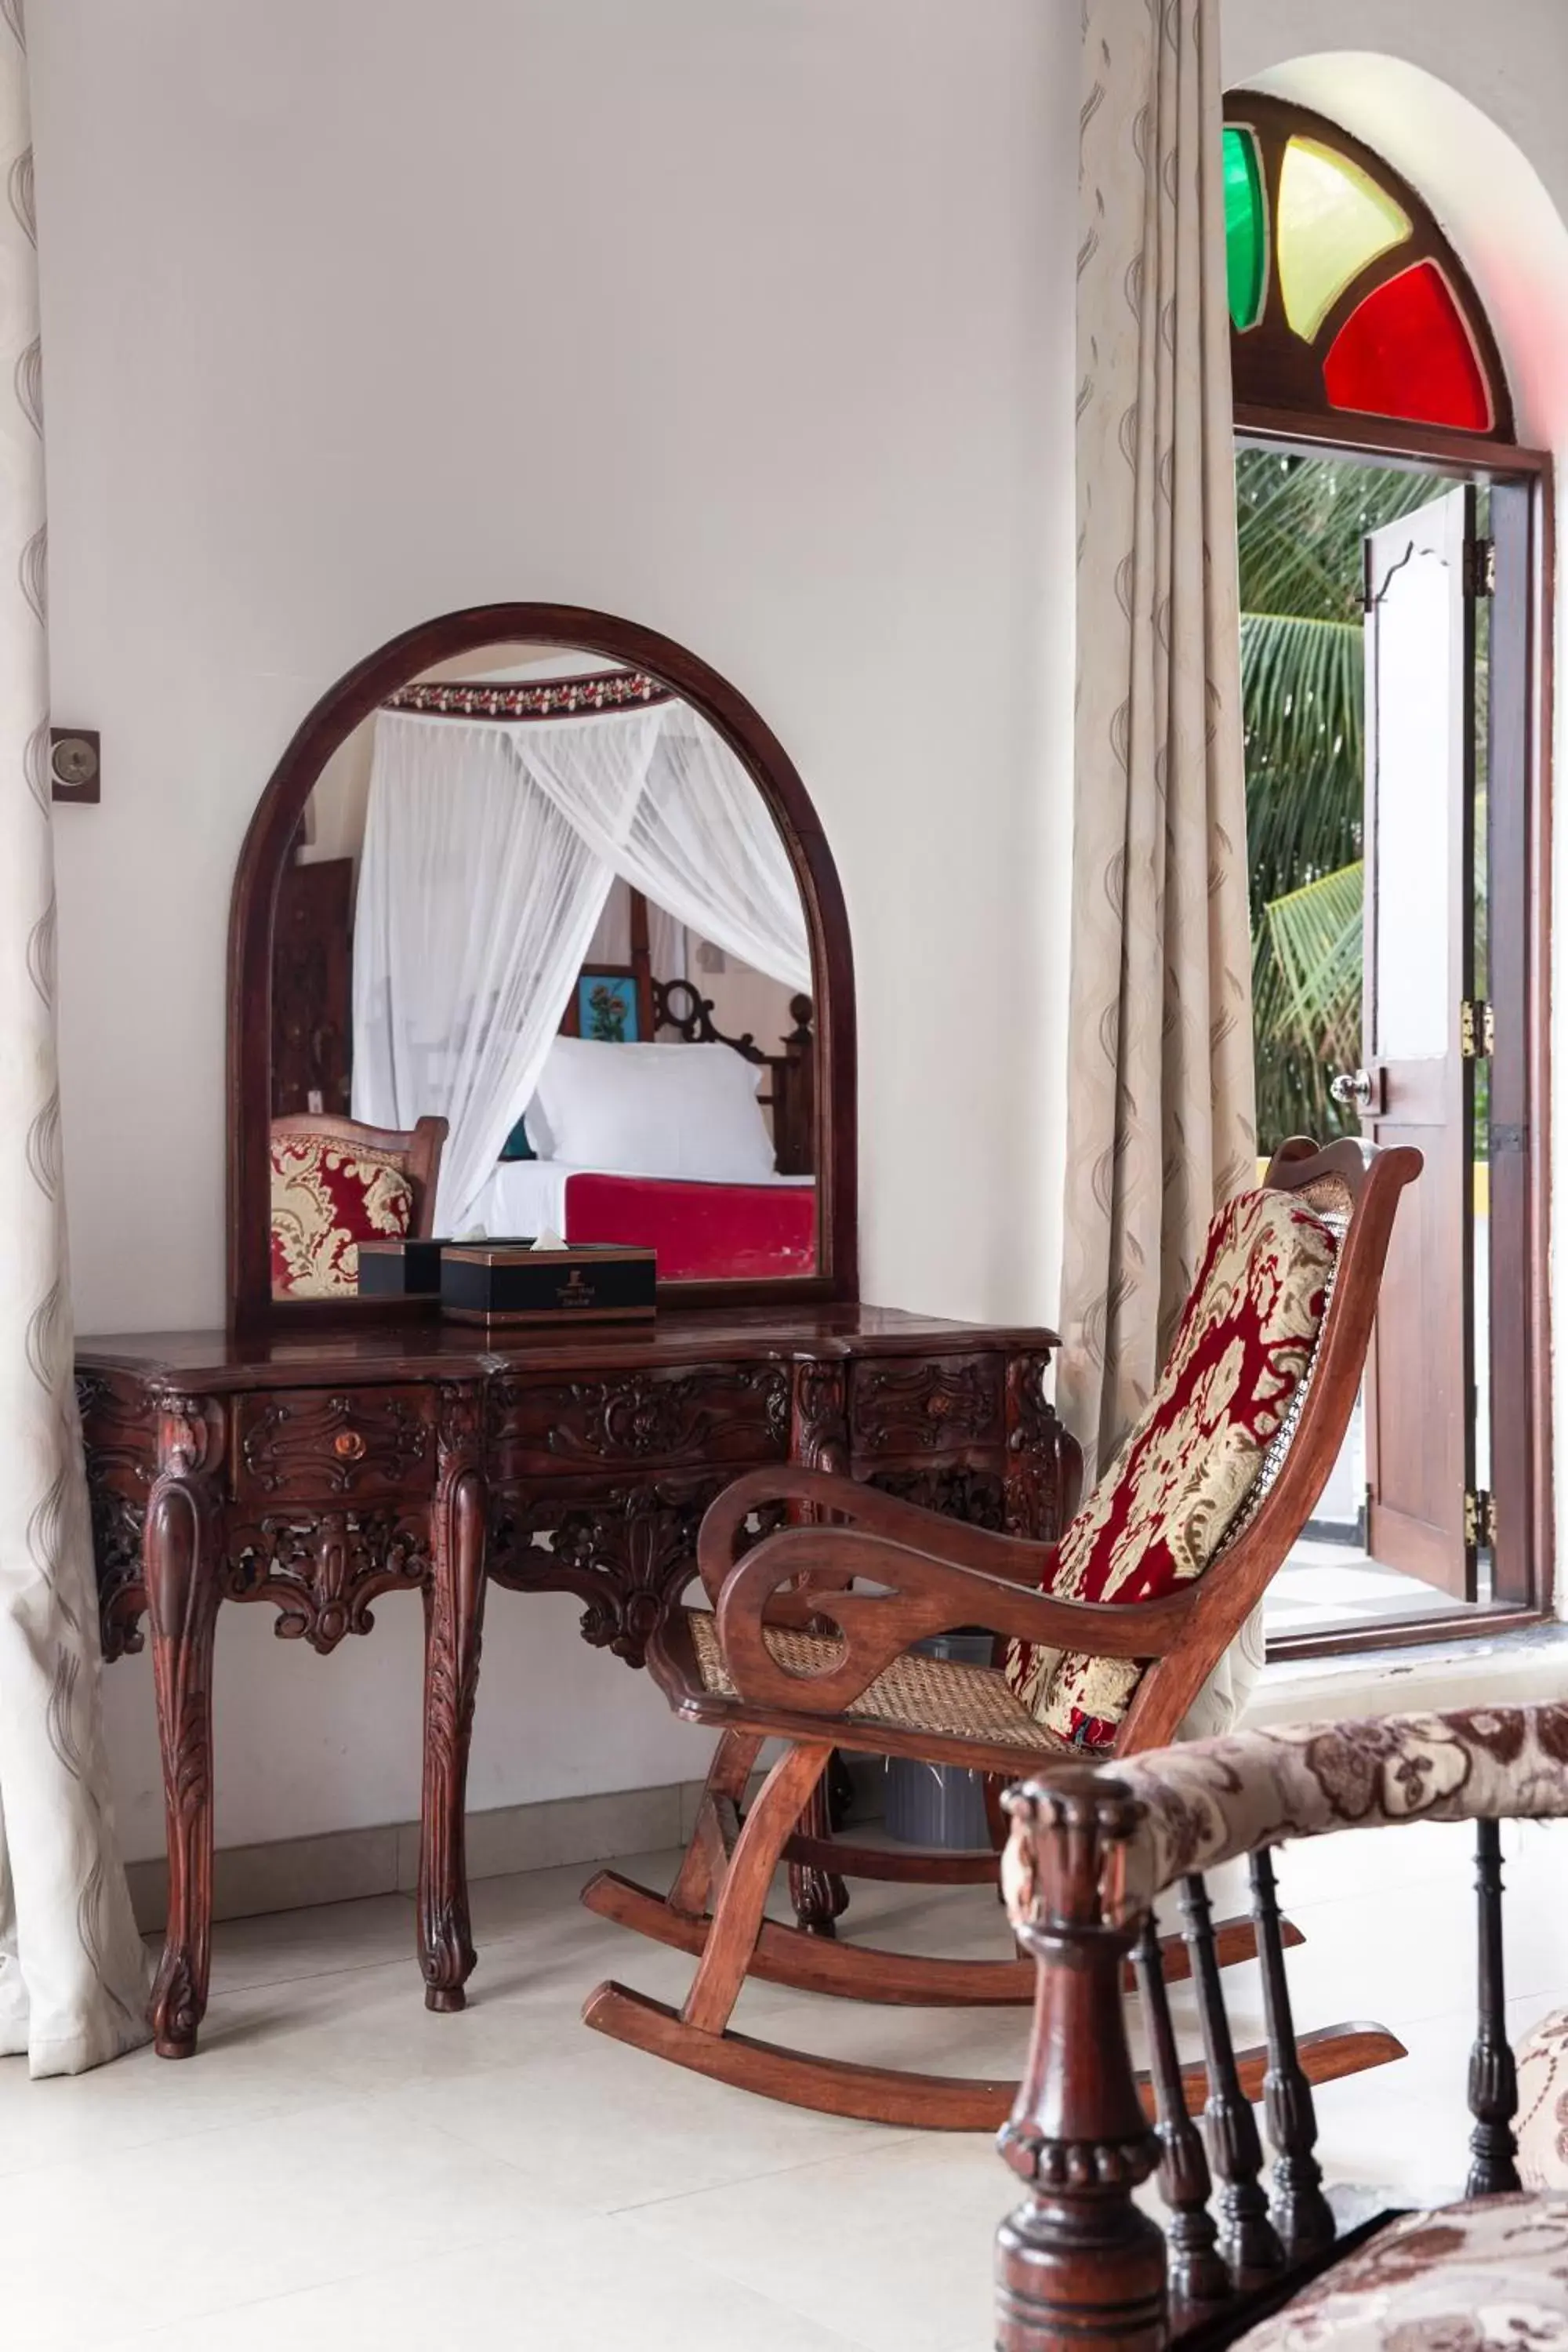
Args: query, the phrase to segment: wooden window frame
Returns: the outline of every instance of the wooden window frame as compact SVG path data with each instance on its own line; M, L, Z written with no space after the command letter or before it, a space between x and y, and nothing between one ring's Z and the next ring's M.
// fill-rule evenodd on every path
M1238 90L1226 94L1224 110L1226 128L1248 128L1256 136L1268 229L1268 260L1263 309L1256 323L1245 330L1231 328L1231 352L1238 430L1251 413L1314 417L1322 437L1339 446L1343 433L1386 433L1396 448L1413 433L1463 445L1473 451L1514 445L1515 425L1506 372L1484 307L1465 267L1420 194L1380 156L1324 116L1267 94ZM1323 362L1342 326L1371 292L1427 259L1438 264L1459 304L1489 394L1493 419L1487 434L1385 418L1331 405L1323 387ZM1297 335L1286 318L1275 224L1281 166L1286 146L1298 134L1340 152L1398 203L1411 221L1411 236L1359 269L1332 303L1310 342Z
M1550 984L1554 531L1552 457L1505 438L1331 409L1321 399L1307 406L1237 397L1234 416L1237 445L1364 460L1521 494L1494 504L1493 528L1524 534L1523 562L1500 564L1500 579L1521 582L1514 610L1505 594L1493 604L1489 716L1491 806L1504 805L1510 828L1489 865L1489 981L1499 1044L1491 1062L1490 1125L1521 1132L1523 1149L1490 1155L1493 1213L1489 1225L1492 1295L1518 1297L1526 1321L1524 1347L1500 1352L1496 1312L1491 1317L1491 1478L1504 1466L1507 1493L1524 1502L1501 1513L1492 1560L1492 1601L1329 1636L1305 1633L1276 1637L1267 1644L1269 1659L1336 1656L1515 1630L1552 1621L1554 1570L1549 1267L1551 1201ZM1403 185L1384 163L1331 124L1294 109L1283 110L1296 126L1329 139L1405 198ZM1484 312L1467 277L1455 278L1483 349L1495 354ZM1498 871L1510 872L1520 922L1496 921ZM1241 96L1235 117L1257 126L1263 101ZM1232 331L1233 358L1262 331ZM1337 304L1318 340L1338 330ZM1500 1163L1508 1213L1498 1215ZM1504 769L1511 770L1511 792L1498 793ZM1239 389L1255 372L1237 368Z

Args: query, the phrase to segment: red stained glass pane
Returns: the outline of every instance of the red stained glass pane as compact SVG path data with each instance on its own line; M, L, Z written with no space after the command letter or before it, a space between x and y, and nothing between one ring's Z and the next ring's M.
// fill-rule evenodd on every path
M1426 259L1376 288L1353 311L1335 339L1324 364L1324 385L1330 403L1336 408L1482 432L1492 424L1491 403L1468 331L1443 272L1435 262Z

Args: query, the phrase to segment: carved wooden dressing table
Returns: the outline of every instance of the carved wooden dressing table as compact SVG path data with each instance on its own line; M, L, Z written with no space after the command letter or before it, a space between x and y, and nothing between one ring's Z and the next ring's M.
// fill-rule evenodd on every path
M430 2007L458 2009L473 1962L464 1870L464 1787L487 1584L580 1594L584 1638L637 1666L653 1627L693 1573L696 1527L715 1494L742 1471L791 1461L846 1472L966 1518L1049 1539L1074 1504L1079 1459L1041 1391L1052 1334L937 1321L858 1304L855 992L844 898L819 819L784 748L745 698L689 650L637 624L578 608L520 603L448 614L403 633L335 683L306 717L259 798L237 871L229 926L228 1331L82 1342L78 1361L107 1656L141 1647L149 1625L167 1813L171 1909L153 2009L158 2050L173 2057L193 2051L207 1993L213 1833L212 1654L219 1602L271 1602L280 1633L330 1653L387 1593L422 1594L426 1629L418 1945ZM815 1271L659 1286L657 1324L499 1338L443 1323L422 1303L274 1292L271 1120L298 1108L299 1047L331 1013L279 976L295 861L306 837L342 859L346 800L314 796L331 767L341 780L421 677L433 699L520 727L675 698L707 723L744 774L705 771L726 839L753 838L751 785L773 820L798 891L815 1019L786 1040L799 1120L771 1134L776 1172L816 1172ZM591 670L526 686L482 677L492 655L586 648ZM676 1050L769 1059L705 1022L710 1006L683 982L698 1010ZM829 1932L842 1890L807 1867L794 1888L803 1923ZM452 1016L463 1034L515 1037L475 982ZM426 847L407 882L466 905L458 867ZM398 1105L394 1124L463 1112L446 1096ZM305 1085L340 1109L342 1066ZM764 867L742 861L741 881L772 904ZM388 1019L393 979L384 974L368 992Z
M492 1349L440 1322L236 1339L208 1333L83 1341L78 1361L107 1658L142 1648L148 1619L164 1783L170 1871L169 1925L153 2005L158 2051L170 2057L194 2052L207 1992L213 1839L212 1647L220 1601L272 1603L279 1633L326 1652L372 1626L372 1604L389 1592L420 1592L427 1617L418 1947L431 2007L460 2008L472 1954L464 1867L464 1789L487 1579L523 1592L568 1589L584 1600L584 1638L639 1666L648 1633L692 1574L696 1525L711 1497L740 1471L784 1460L839 1470L968 1519L1039 1539L1056 1536L1077 1486L1077 1453L1041 1393L1052 1335L1040 1330L979 1328L854 1305L661 1311L654 1334L605 1329Z

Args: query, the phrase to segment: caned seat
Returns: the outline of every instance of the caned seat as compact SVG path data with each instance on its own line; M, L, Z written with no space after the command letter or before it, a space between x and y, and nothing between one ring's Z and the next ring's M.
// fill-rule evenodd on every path
M846 1718L868 1734L878 1730L973 1742L990 1751L999 1746L1043 1754L1070 1754L1069 1744L1037 1720L1010 1687L1003 1671L909 1651L900 1654L845 1707ZM818 1675L843 1658L846 1645L837 1638L800 1629L769 1627L763 1635L769 1653L783 1668L806 1678ZM690 1609L684 1615L705 1693L739 1703L739 1696L728 1673L712 1612Z
M1338 1144L1322 1152L1303 1139L1281 1148L1260 1187L1220 1210L1166 1366L1146 1412L1058 1545L1037 1545L956 1522L844 1478L788 1467L749 1473L721 1496L703 1519L697 1560L710 1608L677 1611L651 1640L647 1664L679 1716L721 1733L689 1850L668 1896L603 1873L584 1890L588 1907L699 1958L691 1990L679 2011L606 1982L584 2007L591 2026L688 2066L798 2104L891 2123L991 2129L1005 2118L1015 2086L829 2062L732 2033L728 2021L746 1974L866 2000L931 2005L1027 2002L1034 1977L1027 1962L928 1959L820 1937L766 1919L764 1907L780 1862L819 1873L922 1883L994 1881L996 1855L897 1853L801 1832L798 1823L836 1749L976 1769L998 1780L1036 1775L1082 1748L1121 1757L1171 1739L1304 1526L1341 1447L1361 1378L1398 1195L1422 1166L1419 1152ZM967 1627L992 1633L998 1663L989 1668L934 1658L915 1644ZM1246 1921L1215 1930L1225 1958L1249 1957L1256 1947ZM750 1776L766 1739L785 1747L747 1811ZM1357 2065L1402 2054L1390 2036L1359 2036ZM1331 2032L1311 2037L1315 2067L1345 2071ZM783 1503L795 1522L758 1537Z

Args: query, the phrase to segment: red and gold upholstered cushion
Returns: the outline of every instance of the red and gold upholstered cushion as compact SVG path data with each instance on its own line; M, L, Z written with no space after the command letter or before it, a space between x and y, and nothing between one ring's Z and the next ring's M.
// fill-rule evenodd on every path
M410 1232L414 1211L414 1192L399 1155L318 1135L274 1135L271 1146L271 1277L274 1295L301 1297L333 1297L355 1295L358 1285L358 1244L363 1239L397 1237Z
M1148 1408L1060 1543L1050 1589L1063 1598L1132 1602L1159 1598L1203 1573L1230 1530L1258 1477L1265 1453L1310 1364L1333 1269L1336 1242L1331 1228L1292 1194L1261 1190L1241 1194L1213 1219L1203 1262L1165 1369ZM1137 1662L1061 1654L1015 1643L1006 1660L1009 1684L1047 1727L1085 1747L1110 1747L1143 1670Z

